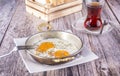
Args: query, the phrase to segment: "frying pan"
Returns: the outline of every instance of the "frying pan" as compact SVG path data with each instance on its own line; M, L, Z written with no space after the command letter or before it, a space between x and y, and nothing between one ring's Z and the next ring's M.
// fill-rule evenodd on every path
M29 45L34 45L39 42L46 39L56 38L69 41L71 43L77 48L74 53L68 56L61 58L56 58L42 57L35 54L29 49L26 50L27 53L32 56L32 58L41 63L44 64L52 65L64 63L71 61L76 58L77 55L81 53L81 48L83 47L82 43L83 44L80 38L75 35L74 34L63 31L43 31L41 32L31 36L26 40L25 44L26 46Z

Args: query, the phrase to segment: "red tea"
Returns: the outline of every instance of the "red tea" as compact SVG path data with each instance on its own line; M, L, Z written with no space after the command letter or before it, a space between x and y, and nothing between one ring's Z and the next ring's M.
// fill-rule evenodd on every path
M100 15L101 11L102 5L99 4L99 2L92 2L89 4L87 4L87 8L88 14L86 19L84 23L84 25L87 29L92 30L97 30L102 27L102 23Z

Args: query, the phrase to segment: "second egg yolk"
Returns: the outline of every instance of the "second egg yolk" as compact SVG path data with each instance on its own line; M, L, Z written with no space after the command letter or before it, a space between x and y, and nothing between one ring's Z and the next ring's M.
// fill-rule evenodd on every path
M54 56L57 58L62 58L70 55L69 52L68 52L64 50L56 50L58 51L54 52Z

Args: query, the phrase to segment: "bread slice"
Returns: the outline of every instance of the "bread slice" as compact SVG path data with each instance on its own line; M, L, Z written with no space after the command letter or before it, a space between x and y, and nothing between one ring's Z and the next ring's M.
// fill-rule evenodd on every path
M51 4L52 6L56 6L66 3L71 2L76 0L35 0L35 1L40 3L44 5L47 4Z

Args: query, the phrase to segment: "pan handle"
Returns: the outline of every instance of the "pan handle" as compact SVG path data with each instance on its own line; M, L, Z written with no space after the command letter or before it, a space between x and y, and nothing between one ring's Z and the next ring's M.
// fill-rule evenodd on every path
M53 59L53 62L57 63L70 61L76 58L73 56L72 57L68 57L59 59Z

